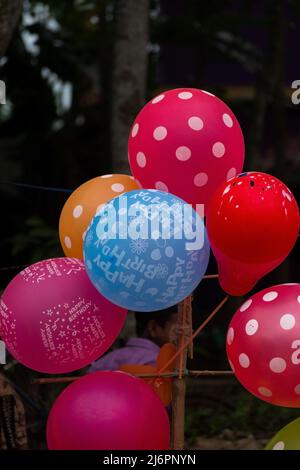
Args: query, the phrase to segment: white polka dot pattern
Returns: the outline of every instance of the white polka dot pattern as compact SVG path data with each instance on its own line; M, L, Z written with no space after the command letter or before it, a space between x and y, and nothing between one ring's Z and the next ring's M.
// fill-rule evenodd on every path
M234 330L231 326L231 328L229 328L227 335L227 342L230 346L232 344L234 337Z
M224 156L225 152L225 147L223 143L221 142L217 142L213 144L212 151L213 155L217 158L220 158Z
M66 236L65 236L64 241L66 248L70 249L72 247L72 243L70 237Z
M278 295L278 293L274 291L272 291L267 293L263 296L263 300L266 302L270 302L276 299Z
M119 183L114 183L116 184L113 184L111 188L112 188L113 191L119 193L123 192L125 188L124 189L124 185Z
M165 139L167 135L167 129L165 127L161 126L160 126L154 129L153 136L156 141L160 141Z
M152 104L156 104L163 100L165 96L164 94L160 95L159 95L152 100Z
M176 158L181 161L187 161L191 156L191 151L188 147L184 146L183 146L176 148Z
M292 329L295 325L296 321L294 316L290 314L285 314L281 317L280 321L280 325L284 330L288 330Z
M137 157L137 163L139 167L144 168L146 165L146 157L144 153L142 152L138 152Z
M207 174L203 172L204 173L199 173L195 175L194 180L194 185L198 187L201 187L207 184L208 180L208 176Z
M193 96L194 95L190 92L182 92L178 94L178 97L182 100L188 100L192 98Z
M284 442L282 441L277 442L274 446L273 449L274 450L284 450L285 446Z
M258 320L252 319L248 321L245 328L246 333L248 336L252 336L253 335L257 332L259 325L257 321Z
M139 129L139 124L138 123L134 124L134 125L132 129L132 134L131 134L133 138L136 137L137 134Z
M196 116L189 117L188 124L191 129L195 131L199 131L199 130L203 129L204 124L202 119L201 118Z
M272 372L276 373L280 373L284 371L286 368L286 364L285 360L279 357L275 357L270 361L269 366Z
M266 387L259 387L258 389L258 393L265 397L271 397L273 395L271 390Z
M74 208L73 213L73 217L75 218L79 218L81 215L83 211L83 209L82 205L78 205Z

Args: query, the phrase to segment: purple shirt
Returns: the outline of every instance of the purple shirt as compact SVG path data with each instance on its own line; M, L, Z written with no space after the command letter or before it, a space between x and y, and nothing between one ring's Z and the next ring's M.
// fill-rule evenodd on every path
M124 347L113 351L107 354L93 363L89 369L88 373L104 370L118 370L121 366L126 364L143 365L155 365L157 357L160 351L160 347L150 340L143 338L130 338Z

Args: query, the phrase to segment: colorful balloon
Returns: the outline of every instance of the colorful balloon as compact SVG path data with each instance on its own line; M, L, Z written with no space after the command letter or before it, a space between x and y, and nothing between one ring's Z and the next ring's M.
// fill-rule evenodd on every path
M84 376L67 387L54 403L49 416L47 426L47 442L49 450L164 450L169 448L170 432L168 415L161 401L148 385L140 379L123 372L97 372Z
M84 245L84 257L88 275L95 286L106 298L125 308L136 311L154 311L164 309L177 303L190 294L200 282L207 268L209 257L209 246L203 222L190 205L173 195L156 190L136 190L115 198L100 211L99 215L95 216L87 232Z
M59 224L59 234L62 248L66 256L83 259L83 241L85 234L87 228L95 214L100 211L101 207L114 197L129 191L140 188L138 182L131 176L119 174L113 175L105 175L91 179L80 186L73 192L67 200L61 212Z
M257 293L249 299L240 307L231 320L227 334L226 348L229 362L237 378L248 391L260 399L279 406L300 408L300 284L284 284L271 287Z
M207 212L207 230L212 249L218 263L219 271L219 280L222 288L229 294L235 296L244 295L254 287L258 280L281 264L288 255L296 242L299 230L299 211L296 200L290 191L281 181L270 175L257 172L248 172L231 179L217 190L212 199Z
M300 450L300 418L296 419L281 429L272 439L266 446L265 450Z
M30 368L43 373L67 373L86 366L107 351L118 335L124 324L127 312L121 308L114 305L98 293L88 278L83 262L73 258L56 258L39 262L28 267L21 272L12 280L3 293L0 304L0 334L5 343L8 350L17 361Z
M129 153L129 161L132 173L140 182L144 188L154 188L172 193L192 204L208 204L212 195L221 183L241 172L243 167L244 157L244 141L241 129L237 120L233 113L223 101L206 91L192 88L180 88L167 91L157 96L144 107L137 116L130 133L128 145Z

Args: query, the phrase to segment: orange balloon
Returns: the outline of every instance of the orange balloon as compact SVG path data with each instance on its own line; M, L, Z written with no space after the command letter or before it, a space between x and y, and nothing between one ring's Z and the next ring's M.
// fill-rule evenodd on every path
M168 378L164 377L165 378L157 378L154 383L154 388L164 404L167 406L171 403L172 399L172 378ZM157 358L156 365L157 372L163 368L174 355L176 352L176 348L174 344L170 343L165 343L167 344L163 345ZM173 372L176 367L176 358L168 367L165 372Z
M126 372L132 375L147 374L153 374L157 373L156 367L151 365L145 365L139 364L135 365L131 364L126 364L121 366L120 365L120 370L124 372ZM145 378L141 377L146 380L144 381L150 380L150 378Z
M157 358L156 365L158 371L164 367L175 354L176 352L176 348L174 344L170 343L167 343L163 345ZM168 366L167 371L173 372L175 370L176 366L176 359Z
M154 374L158 372L173 356L176 351L176 347L170 343L166 343L161 349L156 362L156 366L148 365L134 365L130 364L122 365L120 368L121 371L129 373L133 375L142 374ZM167 377L163 377L151 378L144 377L143 380L150 385L152 389L156 392L166 407L170 404L172 399L172 379ZM170 372L175 370L175 360L168 368L166 372Z
M93 217L102 207L102 206L115 197L133 190L140 189L139 183L131 176L119 174L113 175L105 175L91 179L77 188L70 196L63 207L60 217L59 224L59 235L62 248L66 256L83 259L83 244L85 233Z

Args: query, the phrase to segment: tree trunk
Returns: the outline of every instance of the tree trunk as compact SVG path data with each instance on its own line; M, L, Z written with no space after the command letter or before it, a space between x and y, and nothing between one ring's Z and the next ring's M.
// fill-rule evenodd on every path
M5 54L8 46L11 39L19 18L22 10L23 0L0 0L0 58Z
M146 91L147 65L147 46L149 34L148 24L149 14L149 0L117 0L115 12L115 39L113 73L112 82L112 106L111 129L111 143L113 166L114 171L129 173L127 153L127 143L130 129L137 113L144 103Z

